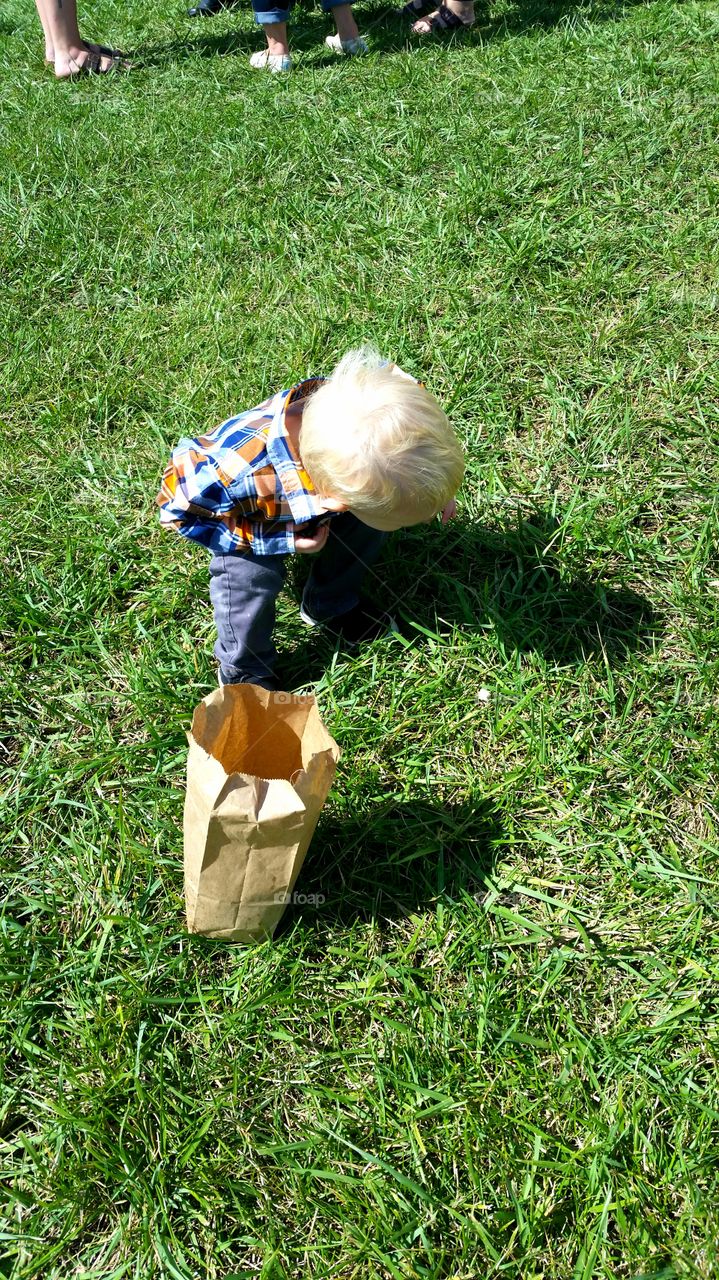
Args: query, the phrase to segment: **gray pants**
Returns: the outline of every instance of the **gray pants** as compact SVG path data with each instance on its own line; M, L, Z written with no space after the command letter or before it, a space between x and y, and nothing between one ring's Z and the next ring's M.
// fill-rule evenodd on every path
M210 593L218 636L215 650L224 683L261 683L272 678L277 654L272 638L276 613L276 599L283 585L286 572L286 556L256 554L214 555L210 564ZM377 559L388 534L370 529L349 512L332 517L328 539L322 551L311 557L311 571L303 593L302 608L315 619L321 621L341 615L356 606L360 598L360 586L366 571Z

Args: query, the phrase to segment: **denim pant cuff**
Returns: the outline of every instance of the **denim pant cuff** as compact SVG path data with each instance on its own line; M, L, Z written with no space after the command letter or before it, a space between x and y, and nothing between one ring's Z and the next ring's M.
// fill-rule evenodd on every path
M255 22L262 25L280 23L285 23L289 21L290 13L290 9L278 9L253 10Z
M321 8L324 13L331 12L331 10L339 5L348 3L350 0L321 0Z

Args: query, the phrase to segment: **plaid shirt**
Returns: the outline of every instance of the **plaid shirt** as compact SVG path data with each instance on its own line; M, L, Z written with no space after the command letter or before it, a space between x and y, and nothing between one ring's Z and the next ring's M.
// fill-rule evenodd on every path
M217 554L253 552L260 555L286 554L294 552L294 527L324 513L311 480L303 468L285 426L285 411L293 401L312 394L324 379L309 379L275 395L258 406L226 421L209 434L179 441L164 474L158 499L161 525L173 528Z

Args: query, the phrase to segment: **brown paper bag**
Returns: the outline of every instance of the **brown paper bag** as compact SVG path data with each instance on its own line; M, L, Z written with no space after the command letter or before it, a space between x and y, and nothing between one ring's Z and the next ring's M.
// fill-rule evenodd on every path
M251 684L228 685L210 694L195 710L189 740L184 828L184 859L187 923L189 931L230 941L256 942L272 936L292 892L335 773L340 750L323 725L314 697L272 692Z

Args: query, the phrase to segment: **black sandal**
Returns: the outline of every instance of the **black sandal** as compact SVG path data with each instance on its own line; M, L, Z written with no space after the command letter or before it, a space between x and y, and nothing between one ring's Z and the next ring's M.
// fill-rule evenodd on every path
M114 59L124 60L129 56L120 50L114 49L92 42L83 42L86 48L89 52ZM44 61L45 66L54 66L54 59L45 58Z
M472 27L475 22L474 18L469 22L465 22L444 3L441 3L435 13L425 19L420 19L428 22L430 27L425 31L415 31L413 33L421 36L442 31L455 31Z
M89 49L83 63L76 63L77 69L66 76L57 77L58 79L75 80L84 76L97 75L104 75L129 69L128 65L123 63L122 58L113 51L107 51L107 53L96 53ZM110 66L103 67L102 62L104 57L111 57Z
M128 55L120 50L114 49L88 41L88 49L94 53L98 53L103 56L121 60L126 59Z

